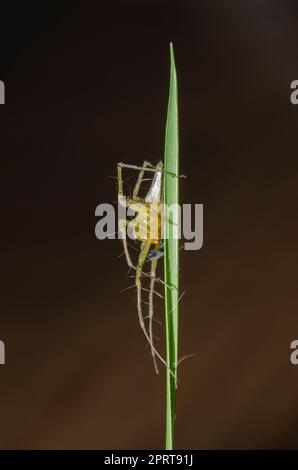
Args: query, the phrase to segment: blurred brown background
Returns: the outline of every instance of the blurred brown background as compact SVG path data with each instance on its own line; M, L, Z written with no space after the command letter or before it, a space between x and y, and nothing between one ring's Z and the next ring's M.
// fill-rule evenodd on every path
M298 366L290 365L290 341L298 338L297 291L297 219L298 173L297 140L298 109L290 103L290 83L298 77L298 6L295 0L159 1L119 1L101 2L10 3L1 14L0 79L6 83L6 105L1 107L1 292L0 339L5 340L7 365L0 367L0 449L94 449L162 448L164 443L165 375L155 376L149 353L138 324L134 291L119 292L130 283L124 258L116 259L122 250L120 240L97 241L94 234L96 205L116 200L116 184L107 175L115 175L117 161L139 162L162 158L169 74L168 42L174 41L180 88L181 171L189 176L182 189L182 202L204 204L204 247L198 252L181 252L181 285L187 292L181 303L180 354L197 354L181 364L177 411L176 447L188 449L273 448L298 448ZM163 336L163 329L156 324L158 335Z

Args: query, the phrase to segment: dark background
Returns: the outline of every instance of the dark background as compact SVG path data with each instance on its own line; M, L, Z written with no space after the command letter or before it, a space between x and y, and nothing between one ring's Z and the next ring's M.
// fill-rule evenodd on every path
M130 283L124 258L116 259L122 251L120 240L96 240L94 208L100 203L116 201L116 182L106 176L115 174L117 161L140 163L145 159L155 161L163 156L164 133L169 77L168 41L174 41L180 91L181 171L188 176L182 187L182 202L204 204L204 245L201 251L181 253L181 285L187 291L181 303L180 354L197 354L179 366L176 447L188 449L243 448L298 448L298 368L290 364L290 342L298 337L297 292L297 214L298 178L297 135L298 109L290 103L290 83L298 77L298 5L296 0L121 1L12 3L1 8L0 79L6 83L6 104L0 108L1 198L1 294L0 337L6 344L7 365L0 367L0 449L159 448L164 447L165 375L156 376L137 320L135 291L119 292ZM156 324L157 333L163 338L164 330Z

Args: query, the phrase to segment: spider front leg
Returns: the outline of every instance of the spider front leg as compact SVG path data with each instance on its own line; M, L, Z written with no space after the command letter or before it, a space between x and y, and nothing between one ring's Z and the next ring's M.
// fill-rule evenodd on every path
M119 163L117 167L118 186L118 199L122 198L125 199L123 191L123 184L122 171L122 167Z
M126 228L131 222L128 221L123 219L120 219L118 224L119 228L119 232L121 235L122 240L124 249L124 251L127 263L130 268L136 269L136 268L133 264L131 258L128 248L128 246L126 238L127 234L126 233ZM123 164L119 163L117 167L118 179L118 199L119 203L127 208L129 205L123 191L123 181L122 172Z
M144 161L142 168L139 173L137 181L133 191L133 198L135 201L138 197L139 192L141 184L143 180L144 174L147 168L152 165L147 161Z
M124 196L123 191L123 186L122 169L125 168L137 170L139 171L139 173L137 181L133 190L133 194L132 199L134 201L142 201L142 200L139 196L139 192L141 184L143 180L144 174L149 168L151 172L153 167L151 163L145 160L142 167L140 166L130 165L122 163L118 163L118 191L121 196Z

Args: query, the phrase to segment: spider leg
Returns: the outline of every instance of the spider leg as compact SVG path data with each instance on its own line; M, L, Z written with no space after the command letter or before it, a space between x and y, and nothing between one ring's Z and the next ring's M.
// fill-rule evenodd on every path
M149 304L149 335L151 342L150 341L151 348L151 352L154 364L155 370L157 374L159 373L155 355L154 347L153 332L153 316L154 318L153 301L154 288L156 273L157 263L157 259L153 259L151 262L151 279L150 283Z
M136 268L132 262L128 247L127 239L126 234L126 228L131 221L129 222L120 218L119 223L119 232L120 232L123 244L124 252L128 266L131 268L136 269ZM126 198L123 191L123 183L122 168L127 166L119 163L117 167L118 189L118 201L121 200L121 204L128 206ZM134 193L138 191L141 183L142 177L141 172L137 183L134 189ZM145 160L144 167L141 167L143 172L145 171L145 166L147 163Z
M130 169L138 170L142 171L142 170L146 169L146 171L157 172L156 167L149 162L145 160L142 166L135 165L122 163L123 162L118 163L118 167ZM158 170L161 171L163 170Z
M164 174L167 174L174 177L178 177L185 178L185 175L179 175L179 176L172 172L169 172L165 170L161 169L156 169L156 167L148 162L148 166L145 171L156 172L158 171ZM125 168L137 170L143 170L144 167L135 165L125 164L120 162L119 164L118 162L118 168Z
M141 285L142 269L150 249L150 241L144 241L141 246L141 250L139 258L136 269L136 275L135 282L137 289L137 307L140 325L143 332L150 346L153 350L155 354L166 367L169 368L166 362L158 352L155 348L147 331L145 326L144 321L142 310L142 287ZM174 374L171 370L171 372L174 377Z
M126 227L128 223L126 220L120 219L119 222L119 232L121 233L125 257L126 257L126 261L129 267L135 269L137 268L133 265L129 251L126 236Z
M149 162L145 161L144 160L143 166L139 173L137 181L133 191L133 199L135 199L139 196L138 195L142 181L143 181L144 174L146 170L146 169L150 164Z
M118 187L118 195L122 196L122 197L124 196L123 189L123 183L122 170L122 166L119 164L118 163L117 169Z

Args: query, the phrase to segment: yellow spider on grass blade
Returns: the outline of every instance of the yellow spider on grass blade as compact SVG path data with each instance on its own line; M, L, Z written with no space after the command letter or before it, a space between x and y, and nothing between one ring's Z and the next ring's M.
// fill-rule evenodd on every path
M156 278L156 272L158 259L162 256L161 248L162 246L162 202L163 164L161 161L155 166L144 160L143 166L138 166L121 163L118 164L118 199L120 204L136 213L135 217L131 220L119 220L119 230L122 238L126 260L129 267L135 270L135 285L137 289L137 306L140 325L150 346L155 369L158 374L156 356L167 368L167 364L154 346L152 326L153 320L153 300L155 281L164 282ZM122 172L123 168L140 171L133 192L132 198L125 196L123 190L123 179ZM150 278L149 299L149 321L148 332L145 325L142 309L142 286L141 281L143 275ZM134 238L141 242L140 252L136 266L132 262L126 238L126 230L128 226L133 229ZM145 172L154 172L154 176L149 190L144 199L139 195ZM151 269L149 274L143 272L144 263L147 259L151 262Z

